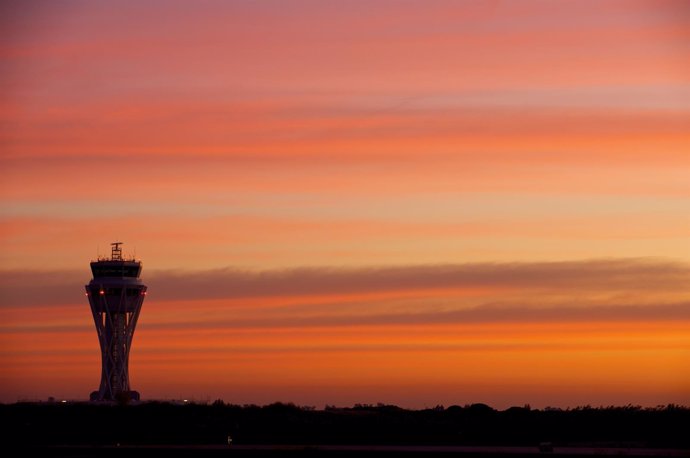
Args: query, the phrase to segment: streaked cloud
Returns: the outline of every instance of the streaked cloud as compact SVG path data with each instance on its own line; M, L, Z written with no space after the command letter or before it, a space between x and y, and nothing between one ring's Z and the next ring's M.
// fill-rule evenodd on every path
M637 260L613 260L609 261L593 261L549 263L481 264L427 266L407 266L353 269L323 268L303 268L264 272L246 272L229 269L194 273L158 273L150 277L151 285L160 285L162 298L223 297L241 297L304 294L313 294L414 289L481 287L614 289L619 288L630 289L647 288L651 285L656 288L684 286L690 276L690 270L684 264ZM176 291L173 285L184 283L187 291Z
M560 262L526 263L487 263L473 264L348 268L326 267L309 267L264 271L239 270L232 268L203 271L150 271L144 276L153 296L160 300L199 300L225 298L230 299L258 297L328 295L393 291L405 291L443 289L484 288L526 290L559 290L575 294L597 291L646 291L665 290L686 293L690 268L683 263L649 259L624 259ZM89 281L89 274L83 272L5 271L0 279L0 295L6 305L20 306L73 303L82 293L80 285ZM35 287L38 281L41 288Z

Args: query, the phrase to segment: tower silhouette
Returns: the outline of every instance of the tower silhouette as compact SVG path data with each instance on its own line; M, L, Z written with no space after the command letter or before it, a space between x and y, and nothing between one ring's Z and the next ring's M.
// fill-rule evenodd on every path
M100 258L90 263L93 279L85 286L96 328L101 350L102 366L100 388L90 394L91 401L108 401L126 399L139 400L139 393L130 389L128 361L133 335L147 289L139 277L142 269L141 262L133 258L125 259L122 255L121 242L113 242L110 258Z

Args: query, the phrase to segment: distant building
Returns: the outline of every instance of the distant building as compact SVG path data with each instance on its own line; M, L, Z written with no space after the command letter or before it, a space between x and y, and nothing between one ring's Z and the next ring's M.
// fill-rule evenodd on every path
M142 269L141 262L133 258L124 259L122 255L121 242L113 242L111 258L100 258L90 263L93 279L85 287L95 323L101 350L102 366L100 386L98 390L91 393L90 400L95 401L139 400L139 393L131 390L129 379L128 362L134 331L147 290L139 277Z

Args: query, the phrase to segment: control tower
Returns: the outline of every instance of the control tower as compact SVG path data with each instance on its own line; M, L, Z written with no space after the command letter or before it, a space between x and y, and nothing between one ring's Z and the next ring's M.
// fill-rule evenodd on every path
M142 267L141 262L133 258L125 259L122 255L121 242L113 242L110 258L100 258L90 263L93 278L85 288L92 312L101 349L102 365L100 388L90 394L91 401L109 401L126 399L139 400L139 393L130 389L128 363L132 340L138 317L146 294L147 288L139 278Z

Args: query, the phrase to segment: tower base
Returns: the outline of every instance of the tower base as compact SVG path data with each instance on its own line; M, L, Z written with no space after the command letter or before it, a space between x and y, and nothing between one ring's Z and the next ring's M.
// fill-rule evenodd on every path
M140 395L138 391L125 391L121 392L113 399L108 399L101 397L101 393L98 391L93 391L90 395L90 402L117 402L125 404L131 401L140 401Z

